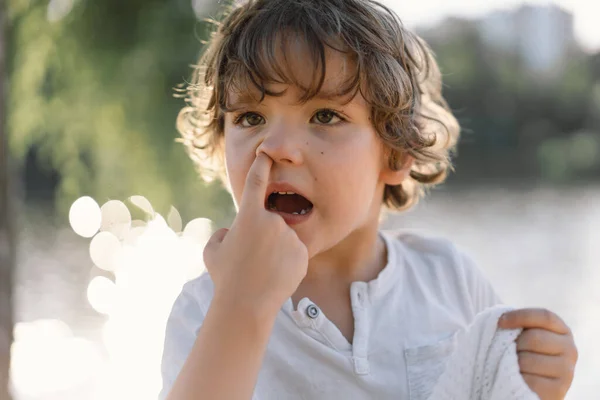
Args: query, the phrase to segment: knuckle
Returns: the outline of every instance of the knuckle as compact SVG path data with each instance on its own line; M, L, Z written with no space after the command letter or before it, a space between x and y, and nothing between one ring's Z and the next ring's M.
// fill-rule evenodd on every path
M579 351L577 347L573 337L569 335L567 335L567 340L565 346L566 348L565 353L568 359L574 364L576 363L579 357Z
M202 251L202 255L204 258L205 263L207 259L212 259L214 251L213 244L209 242L204 246L204 250Z
M578 353L576 350L568 353L567 356L568 363L570 370L574 370L578 361Z
M575 367L575 363L573 363L570 359L566 358L564 358L561 364L561 369L563 373L563 376L568 378L569 377L573 374Z
M502 314L501 318L504 322L509 323L511 322L512 318L512 313L510 312L506 312Z
M567 382L571 382L574 378L575 369L575 365L573 364L568 364L568 366L566 372L566 380Z
M520 353L518 359L518 363L520 368L522 372L529 372L529 368L531 364L530 359L530 358L527 353Z
M543 342L543 331L539 330L535 330L534 329L527 331L524 335L524 339L527 347L532 349L539 348L540 346Z
M262 176L255 172L251 172L248 177L248 181L251 186L255 188L259 188L263 186L264 182L264 180Z
M203 255L206 256L213 251L213 245L214 247L213 241L213 237L211 237L205 245L203 249Z
M212 261L213 257L212 252L209 247L208 245L204 248L203 255L203 259L205 266L207 269L211 267L212 265Z
M550 324L554 322L556 318L556 316L554 313L547 309L541 309L540 311L542 320L548 324Z
M571 357L572 357L573 364L576 364L579 358L579 351L574 342L573 344Z
M565 324L566 335L572 338L574 338L574 335L572 330L569 326Z

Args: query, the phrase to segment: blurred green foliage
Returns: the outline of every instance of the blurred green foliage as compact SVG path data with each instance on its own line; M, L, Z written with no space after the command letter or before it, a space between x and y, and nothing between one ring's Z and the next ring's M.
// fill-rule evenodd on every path
M214 16L222 5L214 0L49 0L8 0L10 36L10 85L8 126L12 153L25 167L27 158L33 158L33 165L57 174L56 203L63 212L80 195L90 195L101 203L109 199L123 199L137 193L148 197L157 210L165 212L171 204L180 210L185 220L204 215L221 222L231 217L231 201L219 184L208 186L201 182L182 146L176 142L175 118L184 101L173 97L174 88L186 80L211 27L200 16ZM445 76L445 94L464 128L457 161L458 179L467 182L481 178L569 180L600 177L600 55L591 56L573 49L562 72L551 79L541 80L527 71L516 54L492 50L484 44L472 24L458 20L460 28L451 35L436 35L429 31L422 32L436 52Z
M555 69L544 72L534 71L527 67L522 55L508 49L495 48L486 43L479 34L475 21L450 17L439 26L420 32L435 51L444 77L446 98L455 112L463 128L463 134L456 163L458 180L513 180L544 181L550 183L596 180L600 177L600 54L589 55L573 44Z
M33 149L39 167L58 171L57 204L64 212L76 198L87 193L102 203L109 199L122 199L135 194L147 196L157 210L166 211L172 203L187 219L205 215L221 221L230 211L230 199L218 185L206 186L198 177L181 144L176 143L175 118L184 101L173 97L175 87L187 79L202 47L200 39L207 37L210 26L193 11L190 1L164 0L43 1L8 0L11 31L9 122L11 151L18 160L23 160ZM206 16L217 11L216 6L206 2ZM60 10L71 5L73 9Z

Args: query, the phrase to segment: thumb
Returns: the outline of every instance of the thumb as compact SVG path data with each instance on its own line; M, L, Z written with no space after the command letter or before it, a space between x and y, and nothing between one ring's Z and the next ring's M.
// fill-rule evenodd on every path
M208 270L214 263L216 256L217 251L220 245L223 241L229 230L230 229L223 228L216 231L210 238L204 247L203 256L204 263Z

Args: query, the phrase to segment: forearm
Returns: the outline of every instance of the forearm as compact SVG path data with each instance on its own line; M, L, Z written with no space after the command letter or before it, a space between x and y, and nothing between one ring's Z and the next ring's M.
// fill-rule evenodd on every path
M206 399L247 400L251 399L264 354L275 319L276 312L259 312L256 308L231 305L214 299L197 337L196 342L169 395L168 400Z

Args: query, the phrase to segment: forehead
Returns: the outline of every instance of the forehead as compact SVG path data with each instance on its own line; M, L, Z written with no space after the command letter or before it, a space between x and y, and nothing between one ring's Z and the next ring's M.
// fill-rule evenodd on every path
M325 61L323 66L314 56L314 49L309 48L310 45L304 41L298 40L291 43L287 44L287 49L281 49L274 54L279 65L284 65L288 68L287 74L293 74L300 84L299 87L308 87L316 80L320 79L321 75L324 75L324 80L321 89L322 93L329 93L334 94L347 82L356 74L356 64L349 54L344 53L328 46L324 47L322 55Z
M266 44L253 54L249 55L250 60L241 60L244 68L236 68L236 74L230 77L231 84L225 88L228 106L233 106L242 103L255 103L261 101L265 95L283 95L291 86L298 94L298 101L303 102L313 98L350 102L357 92L358 78L357 63L350 53L343 50L342 46L337 43L331 45L324 42L312 43L307 39L296 35L279 33L270 44Z

